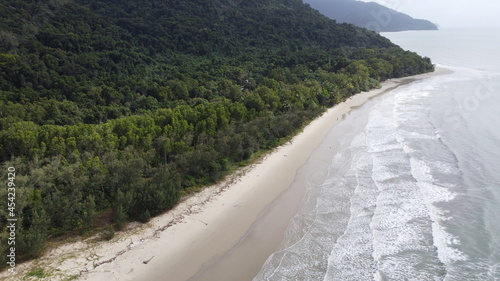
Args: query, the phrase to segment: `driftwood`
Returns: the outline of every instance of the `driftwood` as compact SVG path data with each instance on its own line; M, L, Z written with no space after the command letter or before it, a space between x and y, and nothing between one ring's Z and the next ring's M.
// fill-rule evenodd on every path
M199 221L206 225L207 225L209 224L201 220L197 219Z
M127 250L123 250L119 252L114 256L114 257L104 261L98 262L93 264L94 268L94 269L99 266L103 264L110 263L114 261L117 257L122 255L127 252Z
M148 264L154 257L153 255L150 259L143 261L143 264Z

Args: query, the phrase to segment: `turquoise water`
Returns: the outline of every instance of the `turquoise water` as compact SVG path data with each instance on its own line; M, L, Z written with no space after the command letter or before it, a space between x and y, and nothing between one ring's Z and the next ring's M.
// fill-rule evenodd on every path
M455 72L451 74L433 77L402 86L378 98L374 99L345 117L345 121L336 126L324 142L337 151L331 162L311 177L306 187L308 191L300 211L290 223L285 239L277 252L270 257L255 280L500 280L500 166L498 159L500 152L500 57L497 53L500 48L499 32L472 29L393 33L383 34L402 47L430 57L435 62Z

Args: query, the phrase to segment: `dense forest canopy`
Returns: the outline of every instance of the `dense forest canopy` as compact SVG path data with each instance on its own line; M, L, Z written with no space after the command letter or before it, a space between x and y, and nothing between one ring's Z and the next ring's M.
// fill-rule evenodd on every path
M274 147L324 110L356 93L370 89L387 79L431 71L433 67L429 59L401 49L376 33L347 24L337 24L298 0L174 0L164 1L142 0L52 0L48 1L4 0L0 6L0 160L3 164L2 178L7 179L8 167L15 167L16 200L15 212L18 219L17 252L23 259L39 256L48 237L81 233L111 224L118 229L128 220L148 221L151 217L173 207L181 196L199 187L216 181L257 152ZM8 236L5 225L9 210L1 207L2 241ZM1 198L7 198L5 187L0 192ZM3 242L0 248L4 251L8 245Z

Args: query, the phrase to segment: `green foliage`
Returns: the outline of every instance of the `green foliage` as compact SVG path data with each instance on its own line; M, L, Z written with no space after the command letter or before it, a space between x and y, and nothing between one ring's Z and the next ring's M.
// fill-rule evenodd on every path
M240 1L237 5L232 1L97 1L93 0L49 1L5 0L0 11L0 157L4 167L16 167L19 192L16 205L22 227L19 232L21 258L39 257L48 238L113 224L120 230L128 220L148 221L152 217L174 207L182 195L197 187L217 181L235 165L244 162L257 152L274 147L324 110L356 93L373 88L386 79L431 71L433 67L429 59L404 51L376 33L331 21L297 0L278 1L272 0ZM2 223L0 237L7 237ZM108 227L106 236L111 237L114 232ZM0 216L6 217L5 210L0 210Z
M20 254L28 258L34 258L40 256L43 251L48 232L47 229L49 225L49 218L43 209L39 207L39 209L32 210L30 218L28 222L24 221L25 229L22 229L19 234L19 238L20 244L18 248ZM24 219L28 218L28 214L24 214Z
M31 277L44 278L46 276L45 272L43 268L37 268L30 271L26 274L27 277Z
M113 226L110 225L106 227L103 232L103 239L108 241L112 239L113 238L115 234L115 230Z

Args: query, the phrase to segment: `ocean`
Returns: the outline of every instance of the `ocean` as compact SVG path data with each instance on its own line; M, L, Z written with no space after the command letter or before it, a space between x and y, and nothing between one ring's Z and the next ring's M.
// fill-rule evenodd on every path
M474 29L443 29L438 31L419 31L381 34L403 48L431 58L438 66L450 69L453 73L419 80L399 87L351 111L329 134L322 145L322 157L331 152L331 160L322 164L314 163L314 153L306 165L319 165L307 182L307 192L299 211L289 224L284 240L277 251L268 258L255 280L500 280L500 53L500 30Z

